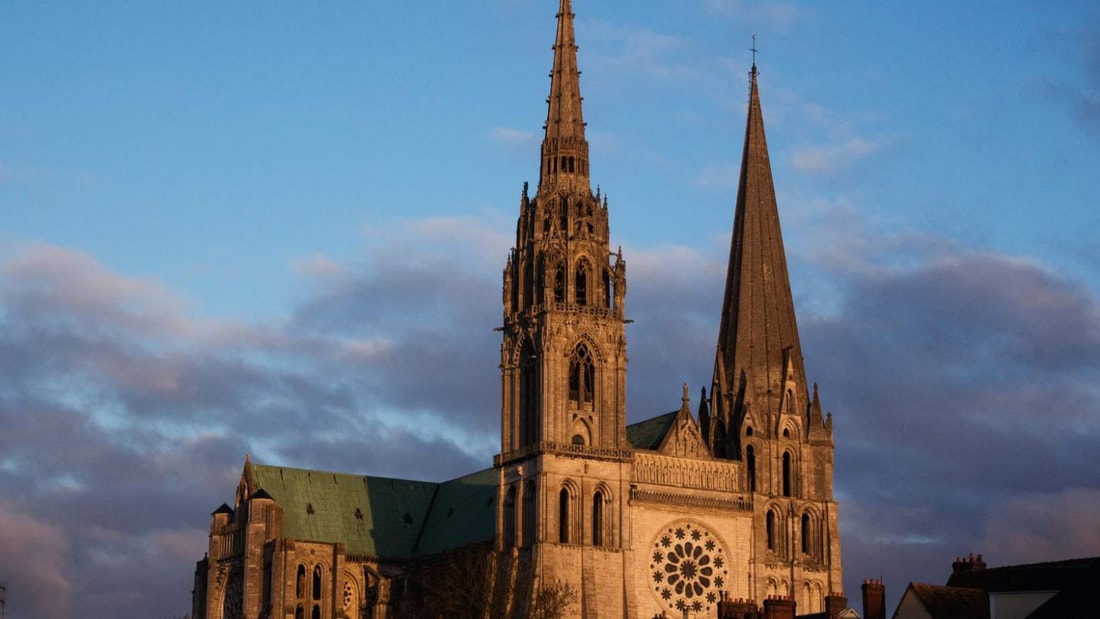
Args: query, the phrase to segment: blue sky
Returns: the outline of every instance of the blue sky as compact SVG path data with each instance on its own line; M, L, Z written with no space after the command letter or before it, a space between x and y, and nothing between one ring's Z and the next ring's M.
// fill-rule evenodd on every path
M556 3L521 0L236 5L9 2L0 7L0 454L0 578L10 584L10 612L28 616L167 616L188 612L192 562L202 556L208 512L229 498L246 452L267 463L436 479L485 466L498 446L497 365L500 273L513 236L522 182L535 183ZM761 94L807 365L837 423L837 479L848 595L856 601L861 578L884 575L892 601L909 580L944 581L954 555L981 551L992 565L1099 553L1100 323L1100 35L1100 10L1088 2L828 3L720 1L611 3L577 0L575 7L593 180L610 196L612 235L630 265L631 361L628 413L633 422L677 407L682 383L709 383L744 123L751 36L756 33ZM7 558L35 554L16 569Z

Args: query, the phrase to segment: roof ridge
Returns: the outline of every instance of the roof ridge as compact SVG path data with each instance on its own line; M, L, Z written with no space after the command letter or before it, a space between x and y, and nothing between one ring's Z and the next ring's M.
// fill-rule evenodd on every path
M433 490L432 498L429 502L428 506L424 513L414 541L411 550L411 554L415 556L419 548L425 529L433 511L442 484L436 484Z

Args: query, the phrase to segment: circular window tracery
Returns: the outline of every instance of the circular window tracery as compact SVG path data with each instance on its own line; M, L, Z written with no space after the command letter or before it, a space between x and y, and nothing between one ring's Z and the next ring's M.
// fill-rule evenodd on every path
M346 581L344 585L342 600L343 602L343 607L345 611L351 609L355 601L355 592L351 582Z
M714 608L719 598L719 592L725 588L728 576L726 551L718 538L707 529L695 523L686 522L673 525L658 534L652 544L650 569L654 595L660 604L673 611L709 612Z

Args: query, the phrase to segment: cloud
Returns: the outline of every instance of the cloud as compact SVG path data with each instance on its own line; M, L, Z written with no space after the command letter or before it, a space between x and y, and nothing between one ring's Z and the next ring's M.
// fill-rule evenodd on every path
M1100 140L1100 38L1091 31L1085 33L1082 44L1073 51L1080 56L1070 60L1070 66L1077 65L1080 71L1080 78L1073 83L1045 78L1041 82L1047 94L1056 102L1067 110L1070 117L1092 138Z
M698 65L685 57L690 47L683 38L654 31L649 29L602 22L585 22L592 24L598 32L582 36L586 40L599 41L601 47L586 55L585 64L603 73L620 76L632 74L643 75L662 80L692 78L700 78L705 75Z
M798 170L809 173L818 174L829 174L848 167L857 161L866 157L877 151L881 145L862 138L855 137L838 144L821 146L808 146L797 149L792 156L792 165Z
M69 577L71 560L69 539L61 528L0 505L0 555L8 559L0 569L0 582L7 583L9 595L7 612L14 616L66 617L71 614L73 585Z
M63 616L80 607L89 617L169 615L187 609L191 563L201 557L208 511L231 497L245 452L266 463L438 480L488 466L499 441L499 277L510 241L506 223L472 217L398 221L365 232L363 248L349 257L309 256L291 266L304 285L284 322L213 321L194 314L189 301L154 279L117 274L87 254L60 247L25 245L9 250L0 265L0 515L0 554L17 557L33 540L42 581L20 581L27 616ZM807 206L794 228L815 230L811 240L790 252L791 273L813 287L795 287L808 374L821 385L823 404L835 413L837 494L848 578L883 575L897 594L908 579L944 581L952 556L971 551L1015 561L1044 560L1073 548L1094 548L1084 516L1097 510L1093 449L1100 434L1100 304L1091 292L1035 260L967 247L927 233L882 234L870 228L857 209ZM627 299L629 351L628 416L632 423L679 407L681 383L689 383L694 404L710 377L728 247L724 234L706 246L625 247L630 286ZM1058 543L1057 532L1079 526L1074 547Z
M20 311L41 317L41 311L85 317L97 325L133 328L150 333L175 331L181 327L171 319L183 309L181 300L155 281L116 276L85 254L61 247L39 244L17 249L15 255L0 265L0 273L4 278L6 304L18 303Z
M1030 493L1011 496L993 506L985 523L982 547L988 549L986 559L1002 565L1100 555L1100 524L1095 516L1100 512L1100 488L1066 488L1059 491Z
M192 315L188 302L155 280L116 274L87 254L61 247L31 244L12 248L0 262L0 470L0 505L23 505L34 521L8 509L0 518L19 537L2 536L2 556L23 556L12 543L29 538L48 565L33 565L46 581L19 582L22 615L67 616L74 607L89 617L162 615L187 609L188 574L203 551L205 515L230 495L245 452L271 463L437 479L488 466L498 438L495 393L498 308L484 300L499 297L498 273L508 245L485 221L444 219L408 222L402 230L408 242L380 245L355 262L315 256L294 265L309 290L286 323L220 323ZM65 583L64 597L46 588Z
M706 165L696 176L693 182L696 186L705 189L726 192L737 188L740 169L739 162L728 160Z
M748 2L744 0L703 0L703 9L706 14L729 19L740 19L750 23L768 23L778 26L790 24L800 18L801 14L797 6L793 3L773 1L757 2Z
M820 381L823 405L834 412L836 439L836 474L847 575L855 581L881 575L894 595L899 595L909 580L945 582L953 555L982 551L993 564L1049 560L1065 549L1052 529L1031 529L1021 517L1043 502L1066 516L1066 525L1093 506L1095 485L1094 458L1088 456L1100 434L1100 329L1100 303L1089 290L1032 260L978 250L927 235L888 235L855 247L842 259L802 257L791 267L830 282L835 299L826 312L799 315L809 378ZM1092 533L1087 524L1080 541L1084 550ZM1049 544L1038 543L1044 534L1055 535ZM1036 543L1022 542L1032 533Z
M1086 48L1083 65L1085 83L1084 87L1069 94L1072 114L1090 133L1095 138L1100 139L1100 38L1094 37Z
M527 153L538 147L541 136L535 132L527 130L523 130L507 127L495 126L489 130L488 138L493 142L503 146L511 150L520 151Z

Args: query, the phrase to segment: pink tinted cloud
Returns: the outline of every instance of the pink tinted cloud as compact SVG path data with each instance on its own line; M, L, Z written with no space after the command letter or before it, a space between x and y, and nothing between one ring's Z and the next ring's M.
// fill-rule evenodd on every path
M1079 557L1100 555L1100 488L1069 488L1059 492L1019 494L1003 501L990 510L984 529L984 539L981 546L991 564L1003 565L1056 560Z
M69 539L61 528L22 513L0 506L0 557L4 558L0 568L0 581L6 581L8 588L7 610L11 615L27 617L64 617L70 614L70 599L73 587L70 578L71 560Z

